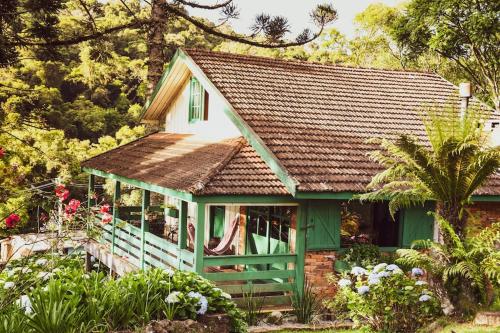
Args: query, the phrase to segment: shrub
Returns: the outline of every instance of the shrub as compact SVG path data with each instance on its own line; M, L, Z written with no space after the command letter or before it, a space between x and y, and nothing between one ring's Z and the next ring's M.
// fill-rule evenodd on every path
M238 333L246 330L243 314L236 306L229 296L211 282L191 272L155 269L128 274L118 279L111 279L101 272L84 273L81 259L77 257L50 259L43 257L43 262L38 258L27 261L29 269L17 269L19 262L13 262L8 269L0 274L0 299L3 303L0 309L0 333L9 332L43 333L48 332L106 332L114 330L131 329L142 326L151 320L167 318L167 314L174 319L194 319L206 313L226 313L231 320L233 330ZM43 270L46 279L36 277L40 274L39 270ZM11 279L19 279L16 283Z
M355 244L346 250L342 257L342 261L343 260L352 266L364 266L373 265L379 262L381 258L381 254L378 246L370 244Z
M248 325L253 326L258 324L259 316L261 313L264 304L265 296L261 297L255 294L252 287L248 292L243 292L244 305L245 309L245 320Z
M419 269L414 269L412 275L404 273L398 266L383 263L369 269L365 269L361 267L353 267L351 272L338 281L339 289L335 299L327 304L334 312L339 310L338 307L348 311L347 315L358 324L370 326L373 330L385 332L414 332L419 328L434 319L440 312L440 304L425 282L417 277L424 273Z

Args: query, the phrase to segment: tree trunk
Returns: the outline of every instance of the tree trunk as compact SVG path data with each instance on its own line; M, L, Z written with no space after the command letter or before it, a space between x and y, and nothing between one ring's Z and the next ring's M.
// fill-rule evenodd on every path
M450 223L454 230L462 241L465 237L465 230L467 219L466 214L462 214L460 217L460 205L456 203L450 202L437 202L437 213L443 218ZM444 240L446 241L446 237Z
M151 23L147 41L148 49L148 71L147 75L148 87L148 95L151 95L159 80L163 72L163 68L166 61L165 56L165 46L164 32L166 29L168 16L165 10L164 3L165 5L166 0L152 0L151 3L152 8L151 11Z

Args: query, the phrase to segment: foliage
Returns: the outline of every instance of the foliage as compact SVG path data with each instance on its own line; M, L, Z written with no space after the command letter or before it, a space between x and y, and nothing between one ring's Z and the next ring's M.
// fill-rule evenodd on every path
M320 296L313 290L313 286L306 280L304 283L303 291L299 292L295 292L292 297L292 301L293 313L296 317L299 323L307 324L311 323L314 318L320 311L322 303Z
M394 37L404 51L406 57L415 58L428 51L433 52L456 63L464 75L475 84L481 94L494 104L497 110L500 105L500 87L498 83L498 73L500 69L500 54L498 45L500 45L499 11L498 2L494 0L481 0L475 1L473 6L468 0L411 0L407 6L405 13L395 20L392 33Z
M338 281L339 289L334 299L325 304L337 312L347 310L347 315L358 324L370 326L374 330L384 332L414 332L419 328L434 319L440 312L440 306L437 299L424 281L419 278L424 272L418 269L412 269L412 275L407 275L395 264L388 265L384 263L374 266L370 269L365 269L361 267L353 267L351 272Z
M423 204L428 200L437 200L439 213L449 221L463 238L465 222L464 209L471 201L471 196L500 166L500 146L492 147L484 130L484 123L487 113L471 109L462 116L458 110L450 106L442 109L429 107L421 116L430 145L429 147L418 138L403 134L393 141L389 139L374 139L370 141L379 145L380 149L371 153L370 158L385 167L384 171L374 176L368 187L374 191L361 195L360 199L375 201L390 198L389 207L392 215L400 208Z
M352 266L366 266L373 265L379 262L381 258L381 254L378 246L371 244L355 244L346 250L342 256L342 260L346 262Z
M101 272L84 273L81 259L74 257L64 258L45 256L25 262L14 260L2 274L2 288L0 288L0 298L5 302L0 311L0 332L2 332L2 320L4 329L10 332L23 331L28 333L63 332L107 332L111 330L131 329L142 326L151 320L165 318L165 309L171 304L175 304L175 308L172 312L175 319L196 319L198 315L209 313L227 313L231 320L234 331L239 332L247 330L242 314L228 295L208 281L194 273L189 272L154 269L143 272L131 273L115 280L107 277ZM50 270L47 279L40 278L40 269ZM46 261L44 265L40 265L42 259ZM8 283L15 280L14 286ZM19 310L24 311L21 317ZM33 281L37 276L39 281Z
M246 323L250 326L254 326L258 324L259 316L260 315L265 301L265 297L260 297L255 294L252 287L249 291L243 293L244 304L245 312L245 317Z
M485 227L479 234L469 237L464 240L460 239L449 223L438 215L437 220L443 233L447 234L451 241L444 244L430 241L415 241L411 249L401 249L396 252L400 257L397 262L407 265L412 265L425 268L429 273L435 284L445 290L447 295L460 312L465 313L474 312L480 304L489 305L492 301L492 288L500 288L500 254L498 250L500 243L500 223L494 223L489 227Z

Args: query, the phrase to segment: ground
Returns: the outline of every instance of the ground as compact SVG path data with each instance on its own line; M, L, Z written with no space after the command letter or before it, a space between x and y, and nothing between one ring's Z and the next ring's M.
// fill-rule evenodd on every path
M491 327L479 326L471 324L452 324L445 327L446 328L439 333L496 333L500 331L500 327ZM305 330L303 331L281 331L278 333L340 333L368 333L368 331L360 330L334 330L314 331L310 330L310 331Z

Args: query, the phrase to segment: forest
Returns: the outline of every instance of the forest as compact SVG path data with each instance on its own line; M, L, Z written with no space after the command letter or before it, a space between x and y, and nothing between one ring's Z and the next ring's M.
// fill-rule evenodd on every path
M161 44L160 70L168 66L168 60L179 47L200 48L221 51L360 67L414 70L435 72L455 84L464 81L472 81L477 96L490 105L498 108L499 95L498 78L500 57L498 53L499 26L498 1L477 1L476 8L464 0L431 1L415 0L392 7L382 4L372 4L355 17L356 34L350 39L328 25L337 15L334 7L324 6L322 15L312 14L321 24L320 34L311 36L306 31L294 43L283 42L290 27L285 18L263 14L257 17L252 35L247 38L237 34L231 29L231 21L238 18L238 9L231 4L213 8L222 8L223 21L215 22L189 16L187 8L199 5L185 1L174 1L173 5L167 4L167 18L156 30L145 23L154 20L156 0L151 3L139 0L115 1L80 0L50 1L19 0L0 3L0 190L0 217L2 221L14 212L27 227L40 217L40 211L48 211L46 193L53 191L53 181L68 183L76 193L85 191L86 179L81 173L80 162L90 157L144 135L153 130L139 123L141 113L155 80L150 76L152 41L160 35ZM0 230L7 231L1 222Z

